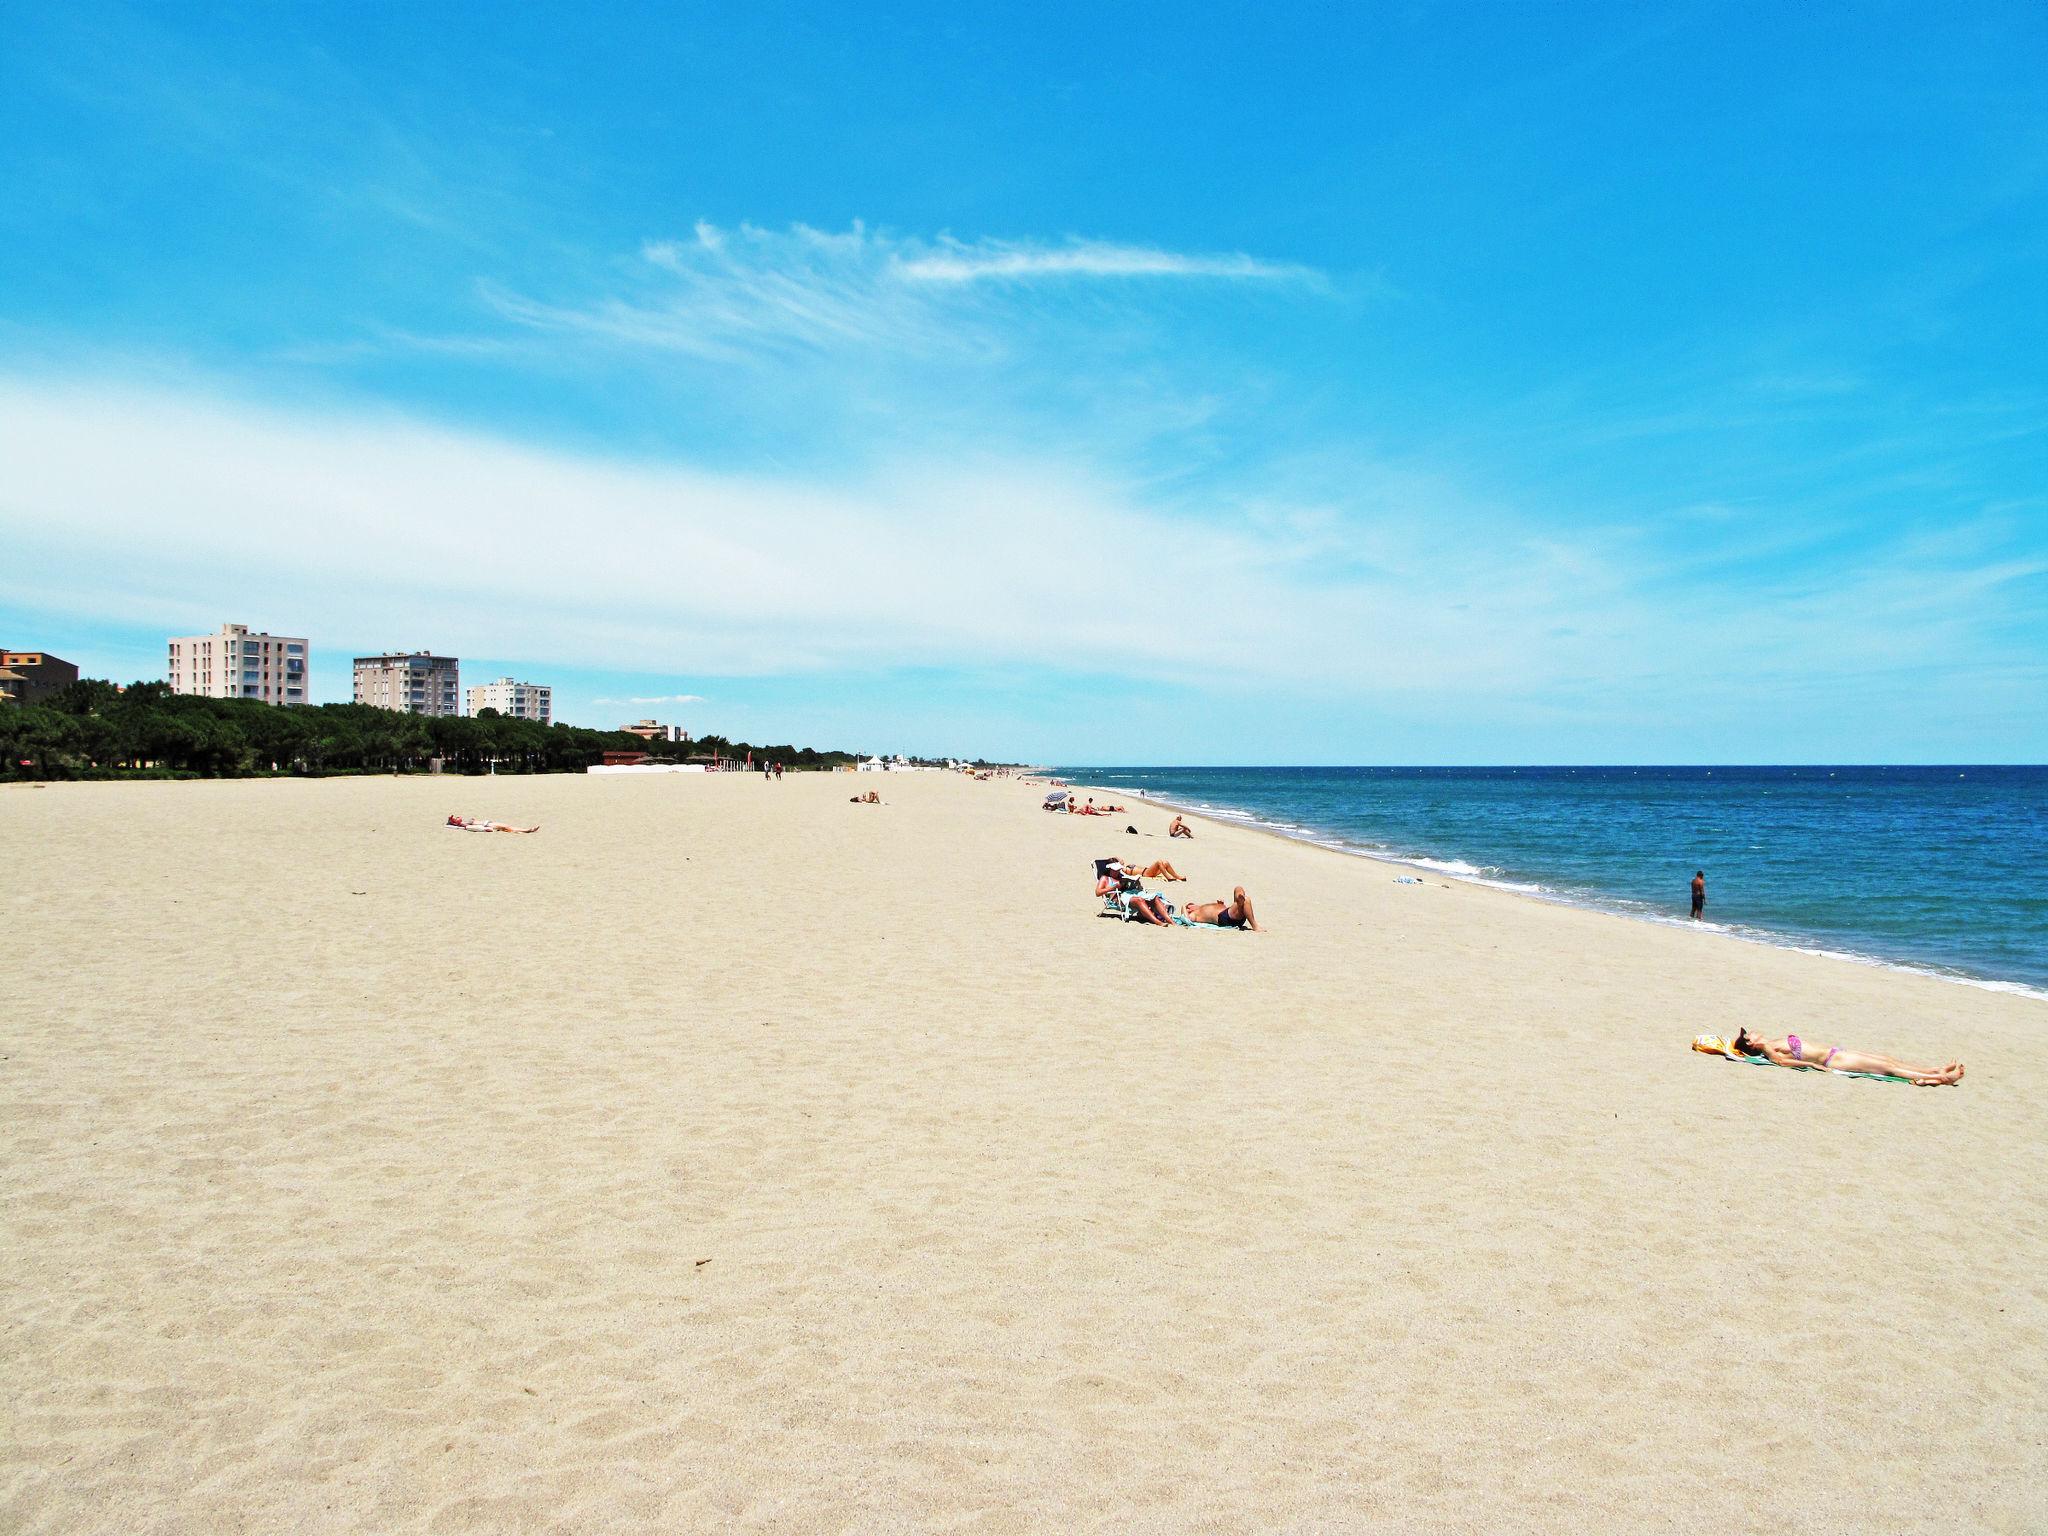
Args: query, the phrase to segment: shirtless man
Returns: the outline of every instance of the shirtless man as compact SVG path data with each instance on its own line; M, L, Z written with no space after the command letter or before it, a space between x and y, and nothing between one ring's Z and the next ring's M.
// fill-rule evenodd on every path
M1705 882L1703 870L1697 871L1691 883L1691 916L1693 920L1702 920L1705 897Z
M1256 921L1251 901L1241 885L1234 888L1232 900L1187 904L1182 914L1194 922L1255 932L1263 931Z
M1168 838L1181 838L1192 839L1193 835L1191 830L1180 815L1176 814L1168 830Z

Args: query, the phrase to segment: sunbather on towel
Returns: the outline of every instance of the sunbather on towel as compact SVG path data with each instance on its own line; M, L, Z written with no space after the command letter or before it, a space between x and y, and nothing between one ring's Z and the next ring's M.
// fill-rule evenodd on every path
M479 832L496 832L530 834L540 830L539 826L521 827L494 821L462 817L452 813L447 819L447 825L458 829Z
M1131 874L1143 878L1163 880L1171 882L1184 882L1187 877L1180 875L1170 862L1163 860L1156 860L1141 867L1134 863L1127 863L1122 866Z
M1243 887L1235 887L1231 900L1187 904L1183 914L1194 922L1257 932L1263 931L1255 919L1252 904Z
M1965 1067L1955 1060L1938 1069L1910 1065L1888 1056L1803 1041L1796 1033L1774 1040L1752 1035L1745 1029L1739 1031L1733 1044L1745 1056L1765 1058L1781 1066L1827 1071L1862 1072L1898 1077L1923 1086L1950 1085L1960 1082Z

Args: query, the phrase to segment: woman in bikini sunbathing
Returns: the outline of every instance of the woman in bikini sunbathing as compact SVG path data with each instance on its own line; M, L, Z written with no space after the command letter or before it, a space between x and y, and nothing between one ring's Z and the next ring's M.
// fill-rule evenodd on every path
M1161 880L1169 882L1184 882L1187 877L1180 875L1170 862L1163 860L1156 860L1142 866L1135 863L1126 862L1123 866L1130 874L1143 878Z
M1888 1056L1802 1041L1795 1033L1776 1040L1755 1036L1742 1028L1733 1043L1746 1056L1766 1059L1781 1066L1827 1071L1863 1072L1899 1077L1921 1086L1951 1085L1959 1082L1965 1073L1961 1063L1953 1061L1938 1069L1910 1065Z
M1243 887L1235 887L1231 900L1188 904L1184 909L1184 915L1194 922L1255 932L1263 931L1255 919L1252 905Z
M485 819L465 818L452 814L447 819L448 826L467 831L530 834L540 830L539 826L521 827Z

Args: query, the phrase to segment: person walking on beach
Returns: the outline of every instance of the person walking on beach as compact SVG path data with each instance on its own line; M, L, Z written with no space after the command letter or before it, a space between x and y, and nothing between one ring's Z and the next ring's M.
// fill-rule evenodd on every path
M1691 885L1691 919L1702 920L1705 897L1705 881L1703 869L1695 872Z

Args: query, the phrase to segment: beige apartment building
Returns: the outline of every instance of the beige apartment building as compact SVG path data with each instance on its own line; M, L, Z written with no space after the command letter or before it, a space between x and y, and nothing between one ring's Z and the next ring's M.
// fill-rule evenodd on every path
M275 636L235 624L224 624L218 634L169 638L168 643L168 682L174 693L216 698L248 698L275 705L303 705L309 701L310 646L305 638Z
M46 652L14 650L0 647L0 701L16 703L34 703L78 680L78 667Z
M462 713L458 658L440 656L422 651L410 653L389 653L353 659L353 702L401 712L431 716L458 716Z
M536 722L545 725L552 724L551 687L516 681L507 677L488 684L473 685L467 689L468 714L475 716L485 708L495 709L502 716Z
M639 736L644 740L686 744L691 739L689 733L681 726L664 724L651 719L642 719L636 723L620 726L621 731Z

